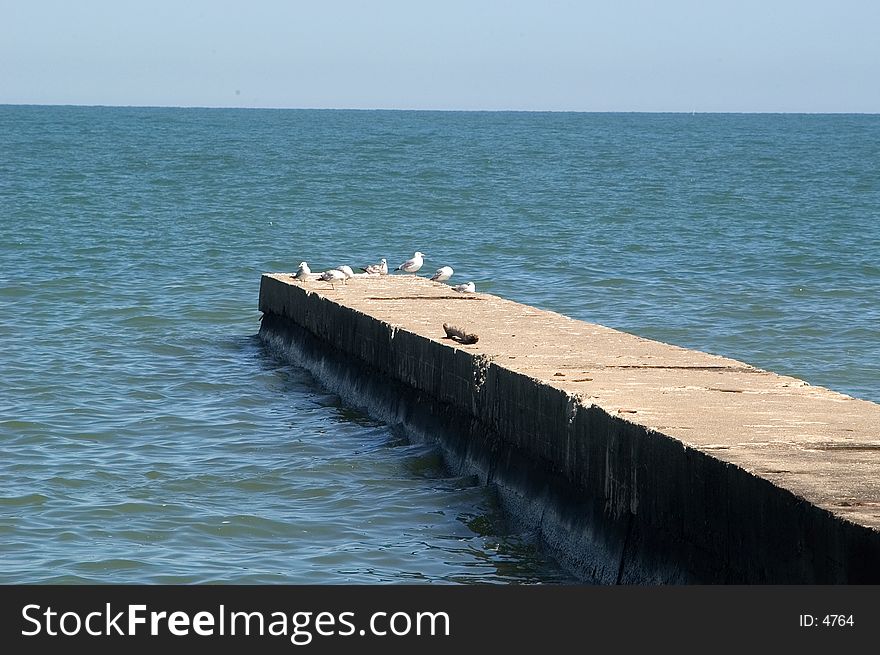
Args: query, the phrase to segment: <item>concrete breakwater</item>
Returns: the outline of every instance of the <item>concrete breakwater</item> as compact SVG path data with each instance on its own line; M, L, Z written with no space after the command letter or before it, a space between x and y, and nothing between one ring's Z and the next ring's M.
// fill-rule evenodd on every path
M415 438L438 440L455 472L472 473L495 488L510 519L537 532L543 545L573 574L590 583L880 583L880 406L725 358L649 340L485 294L456 294L447 286L409 275L350 280L347 285L295 281L287 274L265 274L260 282L261 337L272 349L311 370L328 387L380 419L403 426ZM444 322L479 336L478 343L467 345L445 338Z

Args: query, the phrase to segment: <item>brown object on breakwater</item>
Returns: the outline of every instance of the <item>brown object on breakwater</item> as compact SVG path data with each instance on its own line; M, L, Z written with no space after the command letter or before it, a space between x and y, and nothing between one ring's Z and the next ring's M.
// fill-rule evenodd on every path
M443 328L446 333L447 337L465 345L476 344L479 340L478 334L468 333L464 330L455 326L448 325L447 323L443 323Z

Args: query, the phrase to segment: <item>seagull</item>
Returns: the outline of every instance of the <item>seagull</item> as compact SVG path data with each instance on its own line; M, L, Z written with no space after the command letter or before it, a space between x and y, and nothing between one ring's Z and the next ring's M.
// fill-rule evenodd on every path
M307 263L305 262L301 262L296 273L293 277L295 279L302 280L313 279L313 275Z
M438 271L430 278L433 281L444 282L451 278L454 272L452 267L448 266L444 266L436 270Z
M475 286L474 282L469 282L450 287L455 291L462 293L471 293L475 292Z
M414 257L401 264L396 270L400 270L406 273L415 273L422 267L423 263L424 254L418 251L414 253Z
M361 267L361 270L369 274L374 275L388 275L388 269L387 260L383 257L378 264L372 264L365 267Z
M331 283L331 288L335 289L335 283L340 281L344 284L346 283L347 277L345 273L337 269L331 269L322 273L319 278L322 281L327 281Z
M346 280L354 277L353 271L350 266L344 265L340 265L334 270L341 271L345 276Z

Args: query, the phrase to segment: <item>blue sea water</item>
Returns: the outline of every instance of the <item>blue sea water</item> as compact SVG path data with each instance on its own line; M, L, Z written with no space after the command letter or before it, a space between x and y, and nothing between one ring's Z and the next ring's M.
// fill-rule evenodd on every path
M452 282L475 281L478 289L652 338L725 355L873 401L880 401L880 115L739 115L253 110L0 106L0 582L222 582L226 583L563 582L569 579L527 536L510 532L488 489L448 474L437 451L345 407L305 372L272 358L257 341L259 274L291 269L304 259L316 270L345 263L355 266L386 257L393 266L420 250L428 254L426 271L448 263L457 270Z

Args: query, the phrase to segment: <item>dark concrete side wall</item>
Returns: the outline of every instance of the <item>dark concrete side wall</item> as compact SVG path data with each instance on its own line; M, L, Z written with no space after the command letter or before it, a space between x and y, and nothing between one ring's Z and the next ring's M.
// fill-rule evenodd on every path
M872 530L844 521L763 479L594 406L582 406L564 392L471 353L392 326L295 285L263 275L259 308L265 313L261 335L308 353L311 361L332 358L334 375L392 380L414 408L400 419L411 429L437 430L458 467L476 469L484 480L497 486L507 510L540 530L545 545L572 571L586 581L606 583L880 583L880 536ZM446 420L431 422L429 414Z

